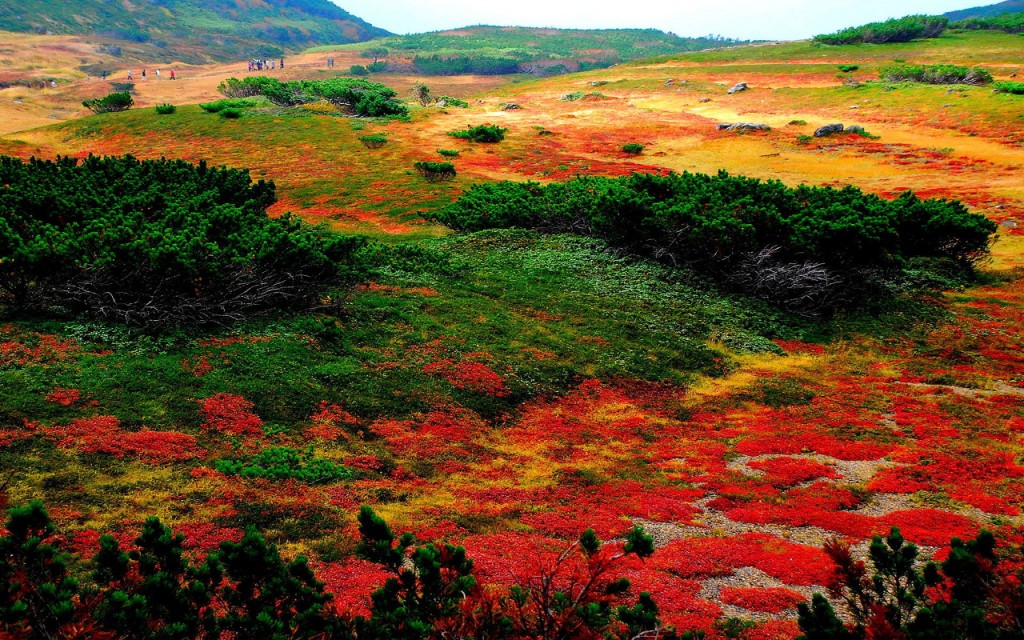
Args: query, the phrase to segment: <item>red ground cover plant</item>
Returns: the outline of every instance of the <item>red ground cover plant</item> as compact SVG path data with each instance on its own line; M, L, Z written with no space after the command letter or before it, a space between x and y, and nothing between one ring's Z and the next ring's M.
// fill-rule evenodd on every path
M263 422L256 414L252 412L253 404L242 396L224 393L220 393L200 401L200 409L205 421L203 427L210 430L234 436L261 435Z
M120 427L120 422L115 416L95 416L73 420L66 425L43 429L44 436L55 441L59 447L87 454L101 453L120 458L125 457L134 458L154 464L186 461L202 457L207 453L198 446L195 437L183 433L168 431L153 431L144 428L138 431L126 431Z
M770 613L778 613L795 608L798 603L807 601L803 595L790 589L778 587L758 588L731 587L727 586L722 589L719 595L720 600L724 603L744 608L749 610Z
M81 400L81 393L78 389L70 388L54 388L46 397L46 401L66 407L73 405Z

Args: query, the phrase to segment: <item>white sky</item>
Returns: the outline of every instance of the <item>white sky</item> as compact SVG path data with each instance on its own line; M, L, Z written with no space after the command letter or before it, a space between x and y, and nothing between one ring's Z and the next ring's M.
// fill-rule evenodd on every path
M397 33L414 33L447 29L477 24L518 26L576 28L654 28L684 36L699 36L714 34L742 39L801 39L855 25L918 13L938 14L953 10L994 3L999 0L760 0L628 0L333 0L347 11L379 27Z

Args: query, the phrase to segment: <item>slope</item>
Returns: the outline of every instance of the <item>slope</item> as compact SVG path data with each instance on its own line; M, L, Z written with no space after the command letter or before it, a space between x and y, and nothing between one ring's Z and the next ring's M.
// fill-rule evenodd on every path
M945 13L944 15L952 21L956 21L974 18L979 18L995 16L1005 13L1020 12L1024 11L1024 0L1006 0L1000 3L969 8Z

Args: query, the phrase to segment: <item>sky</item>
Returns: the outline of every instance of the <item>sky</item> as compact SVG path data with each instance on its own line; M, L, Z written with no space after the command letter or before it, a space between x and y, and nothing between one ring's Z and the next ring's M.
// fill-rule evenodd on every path
M918 13L934 14L997 2L993 0L632 0L624 1L594 0L333 0L347 11L383 29L402 34L442 30L477 24L514 26L577 28L654 28L684 36L720 35L733 38L774 40L801 39L855 25Z

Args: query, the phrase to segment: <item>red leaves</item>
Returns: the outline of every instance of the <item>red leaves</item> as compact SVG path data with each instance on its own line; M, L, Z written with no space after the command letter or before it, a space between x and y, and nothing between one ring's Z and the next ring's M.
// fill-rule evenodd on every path
M760 588L724 587L718 596L722 602L753 611L772 613L779 613L795 608L797 604L806 600L803 595L793 590L779 587Z
M263 422L257 415L252 412L253 404L241 396L221 393L200 401L201 411L205 419L204 428L221 433L237 436L252 435L261 435Z
M46 396L46 401L56 404L67 407L79 402L81 398L81 393L78 389L70 388L55 388Z
M494 397L503 397L509 394L503 378L486 365L479 362L467 361L457 362L451 359L440 359L423 366L423 372L446 380L453 385L456 389L474 392Z
M145 428L136 432L123 430L118 419L112 416L96 416L73 420L67 426L44 429L46 437L54 439L59 447L74 449L80 453L100 453L120 457L131 457L155 464L190 460L203 456L206 452L198 446L195 438L187 434L170 431L152 431Z

